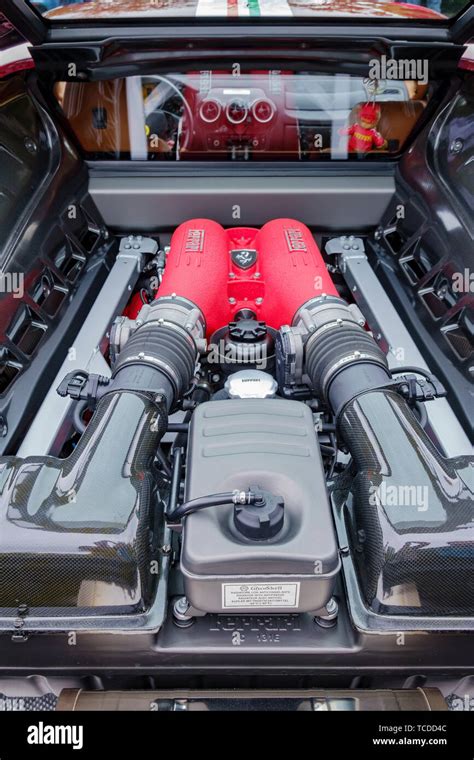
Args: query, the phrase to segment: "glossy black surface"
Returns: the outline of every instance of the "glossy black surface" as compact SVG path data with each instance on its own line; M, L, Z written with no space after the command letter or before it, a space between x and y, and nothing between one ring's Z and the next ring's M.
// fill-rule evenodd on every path
M157 495L151 468L159 436L156 407L144 397L133 393L110 393L99 402L98 409L72 455L64 460L48 457L30 457L23 460L7 457L0 460L0 606L14 612L21 605L31 608L48 608L48 615L61 614L61 608L94 608L98 611L130 612L141 611L148 606L156 577L151 571L150 533L156 513Z
M367 601L375 611L396 614L457 615L472 616L474 612L474 577L472 573L474 558L474 457L466 456L448 460L440 455L422 429L404 400L392 392L373 391L361 396L348 404L340 422L341 433L353 456L355 476L352 483L347 512L352 553Z

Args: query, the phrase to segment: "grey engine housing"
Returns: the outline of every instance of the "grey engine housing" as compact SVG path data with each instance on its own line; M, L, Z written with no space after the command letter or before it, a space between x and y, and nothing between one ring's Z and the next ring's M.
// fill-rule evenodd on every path
M323 609L332 595L340 561L328 498L322 461L310 409L300 402L278 399L237 399L203 403L194 411L189 435L185 500L236 489L243 490L254 484L283 497L285 504L284 524L279 534L265 541L254 541L241 536L233 525L233 506L212 507L189 515L184 524L181 568L184 575L186 596L194 612L259 613L313 611Z

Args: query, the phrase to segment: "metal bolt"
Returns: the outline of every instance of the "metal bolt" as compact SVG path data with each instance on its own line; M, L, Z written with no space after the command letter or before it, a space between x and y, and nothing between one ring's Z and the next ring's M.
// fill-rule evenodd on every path
M170 545L168 544L166 544L162 546L161 550L162 554L167 555L171 553L172 549Z
M326 609L328 614L332 614L336 612L338 610L338 606L336 600L332 597L326 605Z
M256 272L255 274L254 272L254 278L258 279L258 277L259 279L261 275L260 272Z
M236 299L234 297L230 297L228 300L229 304L234 304L236 303Z
M258 305L262 304L263 300L264 299L260 297L255 299L255 303Z
M186 613L189 607L189 603L187 599L183 596L178 599L175 604L175 609L178 613L182 614Z
M136 320L136 326L138 327L142 325L143 324L143 320L139 318L137 319Z
M233 272L229 272L229 278L233 279L234 278L236 277L235 273Z
M37 152L37 146L33 139L32 139L28 137L24 139L24 144L26 149L29 153L33 154Z

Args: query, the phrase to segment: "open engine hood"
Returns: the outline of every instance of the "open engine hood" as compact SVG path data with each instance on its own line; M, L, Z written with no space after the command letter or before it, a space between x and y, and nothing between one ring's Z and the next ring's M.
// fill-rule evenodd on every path
M241 12L235 3L217 2L211 6L200 2L183 4L179 0L161 9L155 5L150 12L144 1L132 3L119 13L111 6L104 8L97 2L89 2L83 10L80 6L66 4L41 13L24 0L3 0L2 9L6 17L26 40L34 45L50 43L75 43L109 39L137 39L151 36L156 40L158 31L160 39L188 37L191 25L193 40L199 39L201 30L205 30L207 36L241 39L251 32L271 39L279 27L287 39L305 36L328 38L338 42L364 38L377 36L392 39L435 41L462 44L473 38L474 8L468 7L456 16L449 18L423 7L404 3L387 2L374 8L363 0L328 0L327 9L315 4L302 7L296 2L283 2L260 8L258 0L248 4L248 8Z

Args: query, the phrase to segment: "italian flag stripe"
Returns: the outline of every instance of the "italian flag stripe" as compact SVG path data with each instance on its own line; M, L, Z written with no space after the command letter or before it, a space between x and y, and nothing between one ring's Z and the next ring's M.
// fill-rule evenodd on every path
M199 0L196 9L196 16L212 17L213 16L224 17L228 15L228 0Z
M244 17L271 16L275 17L282 16L293 16L288 0L198 0L196 10L196 16L206 17Z

